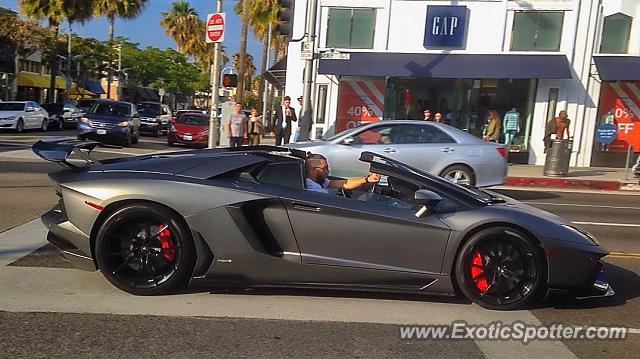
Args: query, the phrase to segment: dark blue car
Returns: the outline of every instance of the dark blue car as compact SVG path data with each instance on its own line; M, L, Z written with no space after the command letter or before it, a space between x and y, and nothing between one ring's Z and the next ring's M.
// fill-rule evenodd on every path
M101 100L96 102L78 122L78 139L91 139L106 143L110 142L127 147L138 142L139 137L140 117L135 106L131 103L127 102L108 100Z

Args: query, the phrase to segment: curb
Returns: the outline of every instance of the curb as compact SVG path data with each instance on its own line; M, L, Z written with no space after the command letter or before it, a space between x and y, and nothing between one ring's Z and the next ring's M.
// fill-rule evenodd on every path
M626 186L622 186L620 181L583 180L577 179L550 178L530 177L506 177L504 183L505 185L522 187L551 187L562 188L585 189L616 190L627 189Z

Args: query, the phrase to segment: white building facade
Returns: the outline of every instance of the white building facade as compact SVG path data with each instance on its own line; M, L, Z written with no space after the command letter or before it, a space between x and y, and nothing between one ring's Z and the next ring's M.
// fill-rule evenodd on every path
M326 58L314 60L312 99L314 114L312 138L325 137L365 122L386 119L423 118L424 109L441 113L447 123L481 137L488 112L494 110L503 118L510 110L509 123L504 122L501 142L509 145L511 163L544 164L544 141L546 125L564 109L571 120L570 135L574 138L570 166L622 166L629 146L640 153L640 0L539 0L519 1L497 0L444 1L418 0L318 0L316 52L338 52L349 59ZM288 49L285 94L294 99L303 94L304 62L300 57L301 42L291 42ZM307 1L297 0L295 4L294 38L301 38L304 32ZM616 125L614 138L600 127L605 123Z

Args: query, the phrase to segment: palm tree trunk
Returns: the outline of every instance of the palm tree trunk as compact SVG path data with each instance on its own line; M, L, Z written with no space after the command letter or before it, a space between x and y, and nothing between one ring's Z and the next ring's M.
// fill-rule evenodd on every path
M113 60L110 54L109 63L107 84L107 98L110 99L111 97L111 89L112 77L113 73L112 72ZM109 39L110 47L113 43L114 35L114 31L115 15L111 14L108 17L108 25ZM112 55L112 50L108 52Z
M51 63L51 73L50 86L48 90L47 97L47 103L55 103L56 101L55 95L56 83L56 79L59 62L57 51L57 41L59 30L59 26L56 22L49 18L49 26L53 28L54 32L53 47Z
M268 42L268 33L266 38L264 40L261 63L261 75L263 75L267 70L267 58L269 50L267 42ZM259 82L258 95L258 108L261 109L263 108L263 96L265 84L265 79L261 76L262 80Z
M248 31L249 23L248 13L249 13L248 5L249 0L242 0L242 19L241 34L239 55L238 78L238 84L236 96L236 102L243 103L244 101L244 93L246 70L246 48Z

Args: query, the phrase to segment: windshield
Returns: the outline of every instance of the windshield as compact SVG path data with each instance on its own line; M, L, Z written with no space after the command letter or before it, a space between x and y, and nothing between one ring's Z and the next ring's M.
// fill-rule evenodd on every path
M358 131L364 126L368 124L367 122L356 127L345 130L338 133L330 137L325 139L327 141L331 141L339 138L344 136L352 134Z
M129 106L121 104L111 103L96 103L88 112L92 114L114 116L121 117L125 117L129 115Z
M139 114L143 116L158 116L162 113L160 105L152 104L138 104L137 107Z
M6 102L4 103L0 103L0 111L23 111L26 104L22 103L12 103Z
M449 181L443 178L433 175L397 161L378 155L374 154L374 160L371 162L380 162L385 164L410 173L438 183L443 187L458 191L461 191L471 196L484 202L487 202L494 199L492 195L474 187L460 185ZM377 157L379 160L375 161Z
M203 116L191 115L180 115L176 120L177 124L178 123L190 125L197 125L204 126L208 125L208 118Z

